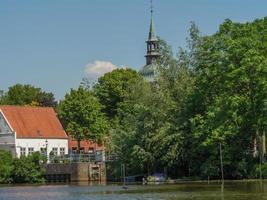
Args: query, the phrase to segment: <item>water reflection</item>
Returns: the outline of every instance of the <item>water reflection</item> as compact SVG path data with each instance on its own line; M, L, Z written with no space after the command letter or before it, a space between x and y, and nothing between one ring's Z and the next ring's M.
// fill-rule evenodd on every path
M202 183L186 183L167 185L130 185L127 190L123 189L121 185L103 185L103 183L91 184L80 183L72 185L57 185L35 186L24 186L0 187L0 200L84 200L84 199L88 200L92 199L97 200L103 200L107 199L112 200L137 200L186 200L190 199L211 200L215 199L222 200L234 199L236 200L251 199L255 200L262 199L266 199L267 193L267 182L263 181L239 181L229 182L230 181L222 183L218 182Z

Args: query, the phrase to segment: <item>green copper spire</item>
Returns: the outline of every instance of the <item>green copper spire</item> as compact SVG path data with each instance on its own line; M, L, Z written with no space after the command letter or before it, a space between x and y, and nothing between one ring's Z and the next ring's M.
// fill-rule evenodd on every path
M152 0L151 1L151 16L150 27L148 39L149 41L153 40L151 41L156 40L157 40L157 38L155 32L153 20L153 4Z
M149 31L148 40L146 41L147 45L147 51L145 56L146 58L146 65L142 67L140 71L138 72L149 82L154 82L156 77L158 73L158 68L156 60L160 57L158 40L156 35L155 33L153 19L153 9L152 0L150 0L151 4L151 11L150 9L151 14L151 18Z

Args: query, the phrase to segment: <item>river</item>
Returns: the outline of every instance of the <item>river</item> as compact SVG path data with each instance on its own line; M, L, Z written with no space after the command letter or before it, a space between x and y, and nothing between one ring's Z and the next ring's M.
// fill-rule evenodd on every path
M185 183L175 184L153 185L129 185L128 189L124 189L119 185L57 185L29 186L22 186L0 187L0 200L187 200L191 199L208 200L256 200L267 199L267 181L231 181L225 182L223 188L220 183L209 183L205 182L199 183Z

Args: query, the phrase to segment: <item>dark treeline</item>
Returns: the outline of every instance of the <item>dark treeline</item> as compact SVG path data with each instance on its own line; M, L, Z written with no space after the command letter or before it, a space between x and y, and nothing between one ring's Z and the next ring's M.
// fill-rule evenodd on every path
M174 178L183 177L220 178L220 161L219 146L222 146L225 178L248 178L257 176L257 168L260 160L265 160L265 135L267 124L267 17L248 23L235 23L230 20L226 20L215 34L208 36L202 36L194 23L191 24L186 49L180 48L177 55L173 54L171 48L164 40L160 40L161 57L158 61L159 73L154 83L148 83L135 71L131 69L117 69L99 78L97 83L92 85L85 80L77 90L72 89L56 107L59 116L69 134L78 140L89 139L104 143L109 153L118 155L119 160L108 169L114 177L120 176L120 164L125 164L128 175L168 171L168 175Z

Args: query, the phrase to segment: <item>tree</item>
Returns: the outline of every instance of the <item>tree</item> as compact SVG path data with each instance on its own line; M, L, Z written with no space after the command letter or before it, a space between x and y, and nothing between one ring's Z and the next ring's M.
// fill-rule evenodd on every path
M104 135L108 133L108 123L106 118L102 112L102 107L97 98L93 94L92 92L87 90L80 86L77 90L71 89L70 93L66 94L64 100L59 103L57 111L59 116L63 123L68 133L71 136L78 141L78 150L80 150L80 141L87 139L98 141L101 141Z
M20 84L16 84L16 85L9 87L8 91L2 95L0 103L2 104L9 105L22 105L41 106L54 107L58 104L55 100L54 95L53 93L48 93L41 90L41 88L38 88L28 84L24 85Z
M43 91L39 93L37 97L37 101L41 106L48 107L54 107L54 109L57 105L57 101L56 101L53 93L49 92L49 93Z
M203 38L202 45L197 48L198 57L195 64L195 70L197 78L197 85L195 95L195 100L196 104L199 108L192 120L194 138L198 141L199 148L203 150L197 156L200 162L209 162L207 158L213 156L218 158L218 143L222 143L225 160L225 166L226 176L233 178L248 176L253 168L253 157L252 151L254 147L254 141L266 132L267 125L266 121L267 111L266 98L267 100L267 59L266 55L267 47L266 42L267 22L266 18L249 23L241 24L227 20L220 26L220 30L215 34L211 36L207 36Z
M112 119L116 116L117 112L118 104L123 101L124 98L126 94L132 91L129 91L129 85L142 80L142 77L135 71L131 69L116 69L111 72L107 73L103 76L98 79L98 83L94 86L93 90L95 94L99 99L100 103L103 105L103 109L107 116L111 119Z

